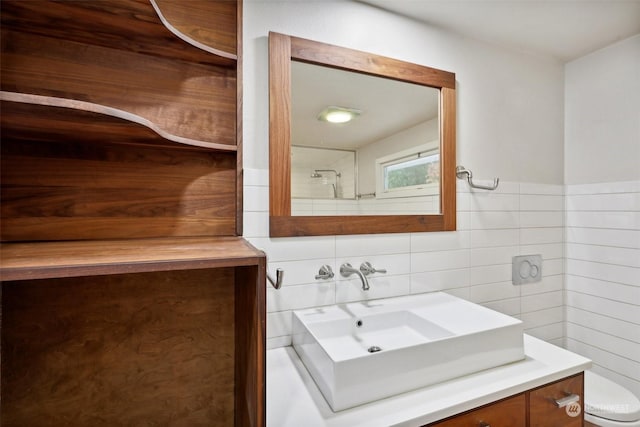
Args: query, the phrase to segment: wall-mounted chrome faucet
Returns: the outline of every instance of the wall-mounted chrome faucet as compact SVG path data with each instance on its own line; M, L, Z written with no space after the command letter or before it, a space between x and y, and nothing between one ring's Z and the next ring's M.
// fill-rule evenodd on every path
M315 277L316 280L325 280L330 279L334 277L334 273L330 265L326 265L321 266L319 270L317 275Z
M364 273L358 269L354 268L348 263L343 263L340 268L340 272L343 277L349 277L354 274L358 275L362 282L362 289L366 291L370 289L368 281Z
M370 262L366 261L360 265L360 270L365 276L370 274L377 273L381 273L386 274L388 270L384 269L378 269L374 268Z

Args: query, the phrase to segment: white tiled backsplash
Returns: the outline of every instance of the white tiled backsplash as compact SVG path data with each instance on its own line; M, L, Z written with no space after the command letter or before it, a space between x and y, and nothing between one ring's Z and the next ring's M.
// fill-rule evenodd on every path
M244 177L245 189L244 236L268 254L268 268L272 275L277 267L285 270L283 287L279 290L267 287L267 328L268 348L290 345L292 310L346 302L436 291L444 291L524 320L527 333L559 345L564 341L563 263L564 225L564 187L560 185L545 185L503 182L495 192L479 191L469 192L466 182L458 181L458 231L454 232L279 238L268 238L268 170L246 169ZM314 280L319 268L328 263L336 273L344 261L358 267L362 261L370 261L375 267L388 269L388 274L378 274L370 280L371 290L362 292L360 281L356 277L345 279L338 275L330 280ZM543 278L542 282L516 286L511 284L511 257L523 254L541 254L543 258Z

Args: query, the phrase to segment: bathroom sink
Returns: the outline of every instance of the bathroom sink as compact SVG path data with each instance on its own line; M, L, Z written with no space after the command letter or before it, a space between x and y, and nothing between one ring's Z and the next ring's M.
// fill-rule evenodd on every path
M519 360L524 358L522 321L441 292L426 294L346 304L296 311L293 315L293 346L332 409L338 411L365 403Z

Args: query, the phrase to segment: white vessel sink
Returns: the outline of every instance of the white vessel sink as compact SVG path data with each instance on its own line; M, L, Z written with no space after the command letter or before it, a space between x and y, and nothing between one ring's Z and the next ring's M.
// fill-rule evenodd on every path
M339 305L296 311L293 317L293 346L333 410L337 411L482 370L524 359L522 321L447 294L434 293Z

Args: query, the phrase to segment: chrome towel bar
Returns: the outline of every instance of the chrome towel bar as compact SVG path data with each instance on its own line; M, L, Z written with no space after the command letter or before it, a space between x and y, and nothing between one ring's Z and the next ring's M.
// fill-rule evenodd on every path
M473 176L471 171L467 169L463 166L456 166L456 175L458 179L466 179L470 187L473 188L489 190L495 190L498 186L499 182L499 178L495 178L493 185L487 185L475 184L473 181Z

